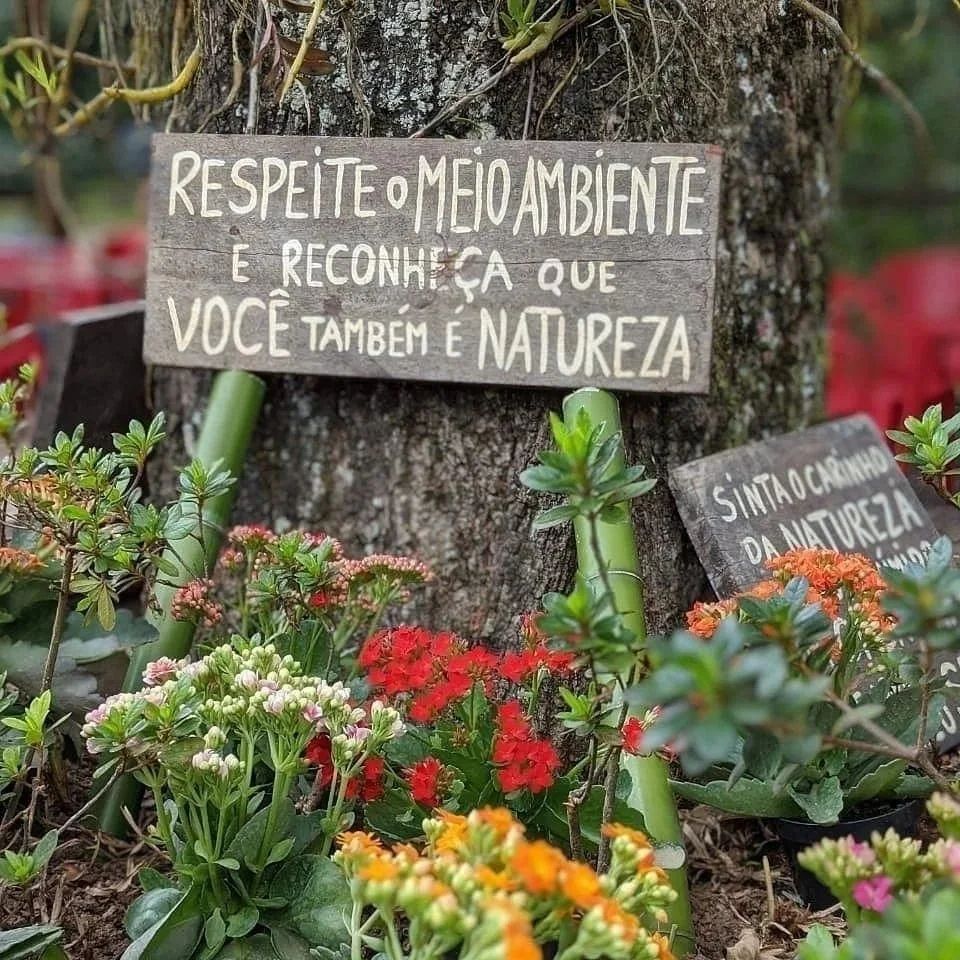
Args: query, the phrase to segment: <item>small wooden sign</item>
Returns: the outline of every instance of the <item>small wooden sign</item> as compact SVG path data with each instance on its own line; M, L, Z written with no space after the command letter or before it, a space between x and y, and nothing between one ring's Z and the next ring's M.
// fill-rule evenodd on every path
M684 144L370 139L160 134L154 138L144 359L150 363L345 376L571 388L588 385L622 390L699 393L708 391L722 151L714 146Z
M867 415L858 415L715 454L671 470L669 483L685 526L717 595L727 597L769 577L764 561L793 548L820 547L864 555L883 565L901 568L908 562L921 561L939 534L889 450L879 431ZM953 704L944 709L939 739L944 750L960 743L960 708ZM940 667L950 686L960 686L960 660L945 658Z

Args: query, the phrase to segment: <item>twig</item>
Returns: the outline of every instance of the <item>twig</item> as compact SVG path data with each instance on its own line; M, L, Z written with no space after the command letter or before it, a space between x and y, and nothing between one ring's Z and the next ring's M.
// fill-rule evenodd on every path
M18 37L12 39L0 46L0 59L20 49L38 49L46 53L52 58L62 60L70 56L75 63L95 68L112 70L117 69L124 73L132 73L134 68L129 65L125 65L118 67L111 61L80 51L75 50L71 53L64 47L49 43L44 39L36 37Z
M536 75L536 59L530 60L530 71L525 115L522 136L521 140L527 140L529 136L529 132Z
M602 874L606 872L610 863L610 839L605 833L604 829L612 819L616 797L617 783L620 771L620 760L621 750L619 746L612 746L607 758L603 788L604 794L601 818L601 832L597 863L597 873Z
M769 861L765 854L762 859L767 901L768 924L774 923L776 918L776 898L775 898L771 871Z
M62 574L57 599L48 652L42 675L39 693L42 694L51 688L65 625L75 559L72 549L67 549L64 556Z
M107 88L102 92L112 99L121 99L129 103L144 104L160 103L173 98L184 90L194 78L202 60L201 48L198 42L179 75L167 84L155 87L139 89L127 88L121 88L115 85Z
M314 0L314 6L303 34L298 51L286 74L279 97L277 102L282 103L294 82L297 78L305 60L321 16L326 6L326 0Z
M845 32L839 22L831 15L808 0L791 0L797 7L826 28L838 42L844 51L866 76L875 82L880 89L899 106L911 124L918 147L926 155L932 152L932 141L924 119L902 89L879 68L865 59L858 51L854 42Z
M567 71L551 92L539 113L535 128L534 139L540 139L540 132L541 126L547 112L563 90L569 83L582 58L582 53L578 43L576 55Z
M245 134L255 134L258 127L260 95L260 66L261 58L257 55L256 60L248 70L248 90L247 113L245 125ZM265 26L264 19L268 14L267 10L261 4L257 18L254 37L253 48L255 52L259 51Z
M70 82L76 50L78 44L92 9L92 0L78 0L74 8L69 27L64 53L64 68L58 79L57 94L55 100L55 106L60 107L65 103L70 87Z

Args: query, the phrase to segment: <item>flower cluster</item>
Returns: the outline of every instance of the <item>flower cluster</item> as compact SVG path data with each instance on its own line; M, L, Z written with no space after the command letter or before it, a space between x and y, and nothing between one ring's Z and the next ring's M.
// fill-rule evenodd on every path
M946 794L935 794L928 803L928 809L945 835L925 847L919 839L901 837L892 829L883 834L874 833L869 843L860 842L851 837L824 840L800 853L799 863L818 877L844 905L849 917L856 920L862 911L882 914L896 897L918 895L937 880L947 880L960 884L960 842L951 836L960 812L960 802Z
M704 639L711 638L722 619L738 611L741 598L767 599L779 593L792 579L801 578L808 583L807 603L818 603L831 619L856 627L864 640L876 640L884 636L893 626L893 620L881 610L881 601L886 585L873 562L860 554L845 554L825 548L798 548L768 560L766 564L773 576L737 596L716 602L698 603L687 613L688 630ZM839 656L839 647L833 652Z
M349 878L355 905L351 933L356 951L375 923L382 933L387 960L399 960L400 954L392 952L398 924L407 929L411 956L447 956L461 960L538 960L546 954L561 960L602 957L612 960L669 960L672 956L667 938L656 929L667 921L665 909L676 897L645 836L634 830L610 825L612 862L609 872L599 876L590 866L567 859L560 850L541 840L526 840L523 827L504 809L483 809L461 816L445 812L423 822L427 845L422 852L407 844L387 849L367 833L345 833L335 857Z
M420 627L402 626L379 632L366 640L359 653L359 664L366 672L369 684L391 698L404 697L409 699L408 712L410 719L419 723L430 723L453 703L466 697L478 683L488 689L494 678L497 656L481 646L470 646L455 634L447 632L432 633Z
M44 565L42 561L36 554L26 550L12 547L0 547L0 574L5 573L20 575L36 573L44 569Z
M409 699L408 713L411 719L419 723L431 723L451 705L467 697L478 683L488 694L497 679L518 685L538 677L542 672L563 673L573 668L573 654L548 649L543 635L536 635L520 652L508 652L499 657L482 645L471 645L451 632L431 632L419 627L403 625L372 635L361 647L359 663L371 685L391 698Z
M454 780L454 773L443 765L437 758L429 756L421 760L404 772L412 799L415 803L432 810L442 804Z
M519 685L543 670L551 674L561 674L569 672L573 667L576 656L571 652L550 649L547 644L547 635L540 629L536 614L527 613L521 618L520 631L522 646L520 651L512 651L505 653L499 665L499 673L505 680Z
M223 618L223 607L210 597L215 585L211 580L202 578L190 581L176 591L171 603L171 615L175 620L195 622L207 627L213 627L220 623Z
M497 768L497 776L501 789L506 793L527 789L532 793L539 793L553 785L555 773L560 766L560 759L550 740L537 737L528 718L524 715L522 705L514 699L500 705L497 711L497 731L493 746L492 759Z
M642 717L634 716L628 717L621 729L621 747L624 752L631 755L640 755L644 753L643 742L645 732L659 719L660 709L655 707L645 712Z

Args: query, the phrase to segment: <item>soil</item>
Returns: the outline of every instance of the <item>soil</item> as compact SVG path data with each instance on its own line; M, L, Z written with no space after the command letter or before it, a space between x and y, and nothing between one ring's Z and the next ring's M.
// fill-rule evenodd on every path
M140 838L127 842L103 835L78 824L69 828L61 837L61 844L42 880L25 889L8 887L0 889L0 930L31 924L48 923L60 925L64 931L62 944L70 960L116 960L129 943L123 928L123 917L128 906L142 892L136 879L139 871L145 865L164 872L165 861ZM58 801L52 800L46 827L54 827L65 822L73 811L81 809L89 795L93 763L85 759L77 766L70 766L64 796ZM150 820L150 809L143 810L143 826Z

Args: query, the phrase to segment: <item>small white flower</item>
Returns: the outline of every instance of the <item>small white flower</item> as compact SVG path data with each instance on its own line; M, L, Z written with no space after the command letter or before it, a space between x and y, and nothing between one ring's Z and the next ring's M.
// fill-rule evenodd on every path
M244 669L236 676L235 680L236 686L246 690L252 692L258 689L260 685L260 681L256 673L252 670L248 669Z

